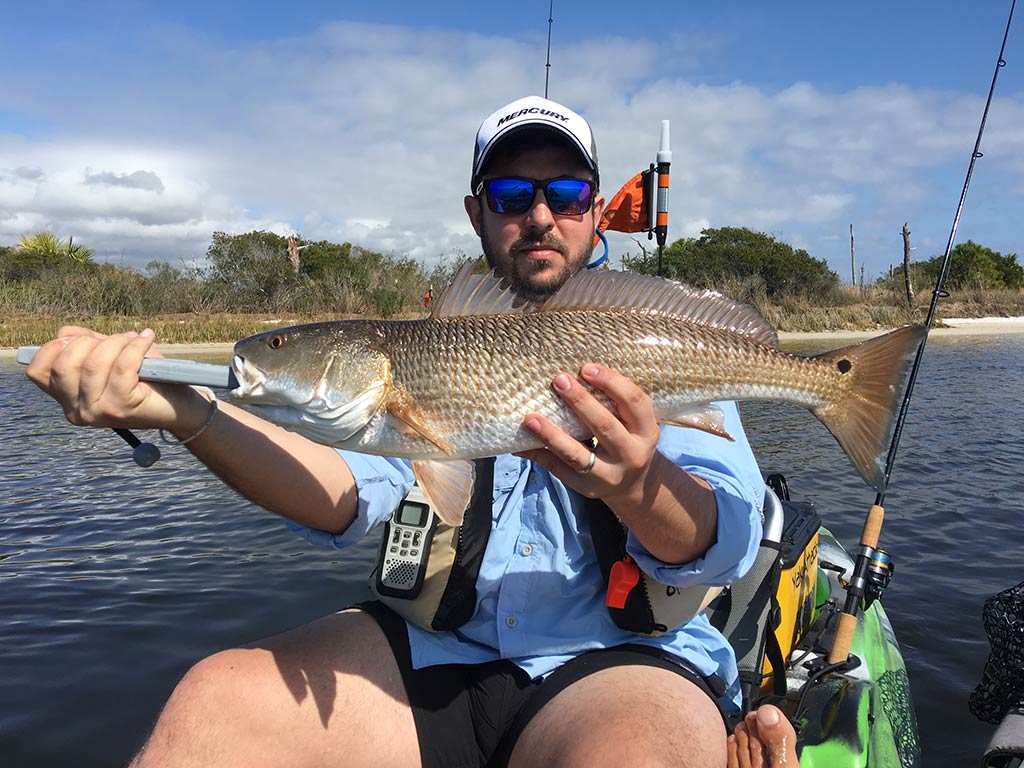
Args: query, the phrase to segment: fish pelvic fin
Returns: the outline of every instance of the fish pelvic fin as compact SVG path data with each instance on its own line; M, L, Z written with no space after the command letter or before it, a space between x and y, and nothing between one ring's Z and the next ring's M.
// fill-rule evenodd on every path
M915 355L927 332L926 326L910 325L858 344L817 355L814 359L828 362L844 375L852 377L845 396L812 411L830 431L865 481L879 493L884 492L886 462L896 416L905 381Z
M450 455L454 454L454 449L429 422L416 407L412 398L402 389L393 388L388 398L386 407L388 412L402 423L411 432L436 446L446 454Z
M711 404L702 404L688 408L684 411L674 414L670 418L660 419L661 423L680 427L696 429L734 442L734 439L724 427L724 414L721 408Z
M420 487L431 506L443 522L454 527L461 525L472 498L475 476L475 467L473 462L465 460L454 460L450 461L412 461L412 470Z

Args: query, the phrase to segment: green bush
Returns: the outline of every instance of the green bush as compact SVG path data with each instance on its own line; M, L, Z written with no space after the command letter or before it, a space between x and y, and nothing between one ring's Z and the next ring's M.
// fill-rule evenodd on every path
M401 294L397 291L385 288L374 288L369 293L367 300L368 309L372 313L384 318L392 317L401 310L404 302Z
M286 238L270 232L258 231L237 235L215 232L207 254L211 266L209 280L228 294L232 295L237 304L235 311L253 312L280 311L285 308L299 279L288 257Z
M969 240L955 246L950 253L950 262L944 285L951 290L975 288L990 289L1017 289L1024 288L1024 268L1017 261L1016 254L1005 255ZM943 259L942 254L928 261L917 263L928 283L933 285L937 280Z
M768 235L744 228L703 229L700 238L683 238L666 247L663 256L663 275L683 281L696 287L714 288L730 281L760 281L767 296L783 294L808 295L829 291L838 285L838 276L829 268L824 260L814 259L803 249L796 250ZM649 254L638 258L626 260L627 268L653 275L657 270L657 254Z

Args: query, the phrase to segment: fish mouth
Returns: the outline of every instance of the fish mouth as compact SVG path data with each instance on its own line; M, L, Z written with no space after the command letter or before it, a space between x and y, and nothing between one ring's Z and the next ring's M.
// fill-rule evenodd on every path
M239 385L229 393L232 398L256 397L264 393L265 374L256 366L241 355L235 353L231 362L231 369Z

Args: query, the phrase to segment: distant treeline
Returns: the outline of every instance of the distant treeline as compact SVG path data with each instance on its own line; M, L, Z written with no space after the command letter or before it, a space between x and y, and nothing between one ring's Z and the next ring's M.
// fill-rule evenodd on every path
M697 287L720 288L724 285L746 285L746 295L733 296L757 305L762 298L797 297L808 298L819 297L823 304L832 300L840 284L837 274L822 260L813 258L804 249L796 249L765 234L744 228L727 227L718 229L705 229L699 238L681 238L664 249L661 273ZM954 247L944 285L947 290L1018 290L1024 287L1024 267L1018 264L1016 254L1004 255L968 240ZM941 255L928 260L910 263L912 285L929 289L935 284L943 261ZM645 253L640 256L625 259L626 266L633 271L655 274L658 267L657 253ZM905 285L902 265L874 282L873 288L902 290Z
M23 237L18 246L0 246L0 313L7 315L122 316L140 317L177 314L364 314L386 317L423 310L424 295L429 286L437 293L451 278L461 259L452 258L429 270L410 258L395 258L351 244L288 238L269 232L257 231L236 235L214 232L204 267L188 267L153 261L143 271L94 262L91 251L70 238L65 242L49 232ZM822 307L845 306L859 299L825 263L768 235L743 228L705 229L699 238L681 238L664 249L661 273L695 286L715 288L758 307L771 320L774 307L794 302ZM945 284L948 290L1019 290L1024 287L1024 271L1015 254L1005 255L969 241L956 246ZM894 307L906 302L902 266L870 287L873 302L889 296ZM941 257L911 264L911 281L917 290L930 290L941 266ZM658 255L652 251L622 258L627 269L652 274L658 270Z
M0 247L0 312L14 314L97 316L145 316L175 314L366 314L384 317L423 308L424 295L429 286L439 291L451 278L457 265L453 258L429 270L409 258L396 258L350 244L287 238L269 232L258 231L235 235L215 231L207 253L206 266L176 266L160 261L150 262L143 271L93 262L91 252L66 253L66 244L52 236L23 238L20 246ZM31 247L37 239L43 247Z

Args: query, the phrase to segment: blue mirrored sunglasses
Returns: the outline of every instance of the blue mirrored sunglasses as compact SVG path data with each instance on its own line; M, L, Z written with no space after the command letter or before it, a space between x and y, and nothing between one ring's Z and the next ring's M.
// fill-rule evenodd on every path
M483 181L478 185L477 194L484 192L489 209L497 214L523 214L532 207L538 186L543 189L546 202L552 213L559 215L583 215L591 209L596 185L591 181L571 178L561 178L542 180L514 177L503 177Z

